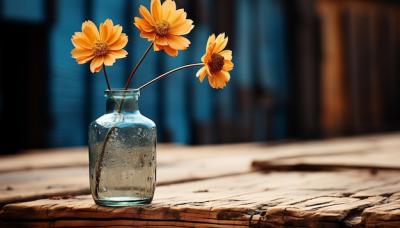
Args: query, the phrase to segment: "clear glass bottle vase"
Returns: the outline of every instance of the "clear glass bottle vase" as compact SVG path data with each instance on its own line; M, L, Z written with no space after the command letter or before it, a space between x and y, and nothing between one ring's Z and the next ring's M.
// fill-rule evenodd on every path
M139 90L108 90L105 92L106 102L106 113L91 123L89 127L89 165L90 187L93 198L97 204L105 206L125 206L147 204L151 202L154 194L156 179L156 144L157 140L155 123L141 114L138 107Z

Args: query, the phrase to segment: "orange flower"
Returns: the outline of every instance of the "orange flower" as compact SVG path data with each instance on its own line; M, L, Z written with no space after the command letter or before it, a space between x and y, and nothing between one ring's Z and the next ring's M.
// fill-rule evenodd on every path
M207 74L208 76L208 80L211 87L217 89L221 89L225 87L227 82L230 80L230 76L229 72L233 69L234 65L232 61L232 50L224 50L227 45L228 41L228 37L225 38L225 34L218 34L217 38L213 33L209 38L207 43L206 52L201 59L204 64L204 66L198 71L196 75L202 83Z
M179 50L184 50L188 48L190 44L190 41L182 36L188 34L194 27L192 20L186 19L187 13L182 9L176 9L176 3L172 0L166 0L161 4L160 0L151 0L151 14L146 7L140 5L139 12L143 18L135 17L134 20L134 24L140 31L140 36L143 38L147 38L149 42L154 42L154 50L157 51L164 50L169 56L177 56Z
M123 49L126 45L128 41L128 38L125 33L122 33L122 28L119 24L114 26L112 20L108 19L105 22L100 24L100 33L93 21L85 21L82 25L82 32L77 32L73 35L71 40L75 48L71 52L72 57L75 58L78 64L83 64L91 61L90 67L91 73L99 72L102 68L103 64L107 66L112 66L117 59L126 57L128 53Z

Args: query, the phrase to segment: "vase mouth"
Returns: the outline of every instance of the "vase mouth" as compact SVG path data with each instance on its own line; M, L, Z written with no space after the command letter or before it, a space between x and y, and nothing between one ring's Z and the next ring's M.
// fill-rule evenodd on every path
M110 89L112 90L107 89L106 88L105 93L111 93L115 92L120 93L136 93L140 92L140 89L127 89L121 88L118 88L114 89Z
M139 96L140 94L140 90L138 89L116 89L108 90L109 89L105 90L105 96Z

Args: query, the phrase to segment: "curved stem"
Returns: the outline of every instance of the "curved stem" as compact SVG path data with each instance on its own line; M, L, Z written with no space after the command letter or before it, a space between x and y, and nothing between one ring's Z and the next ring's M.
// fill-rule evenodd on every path
M99 187L101 174L105 152L106 147L107 143L116 127L115 128L115 125L109 129L106 135L104 142L102 146L102 149L99 156L98 160L96 164L95 178L95 198L98 199L99 197L98 193L99 191Z
M94 193L97 200L99 198L98 191L99 193L99 188L101 173L103 166L103 162L106 149L107 142L108 142L112 134L115 130L116 129L116 125L114 124L107 132L104 141L100 154L95 167L95 188ZM119 113L121 113L123 104L125 100L123 97L117 111Z
M144 53L141 57L138 63L137 64L131 72L126 83L124 88L126 89L124 90L127 90L133 77L140 66L144 60L146 56L154 44L154 42L152 42L148 47Z
M179 67L169 71L165 73L160 75L146 83L136 89L140 90L161 79L167 76L176 72L184 69L193 67L202 66L205 64L203 63L193 63L195 64L190 64Z

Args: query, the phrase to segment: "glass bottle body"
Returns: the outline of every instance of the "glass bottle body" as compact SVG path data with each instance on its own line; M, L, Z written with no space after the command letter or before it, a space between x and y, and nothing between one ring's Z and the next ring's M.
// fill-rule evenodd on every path
M89 164L90 186L92 195L96 203L105 206L123 206L147 204L152 201L155 189L156 179L156 146L157 140L155 123L140 113L138 107L139 90L115 90L106 92L107 104L107 113L91 123L89 127Z

